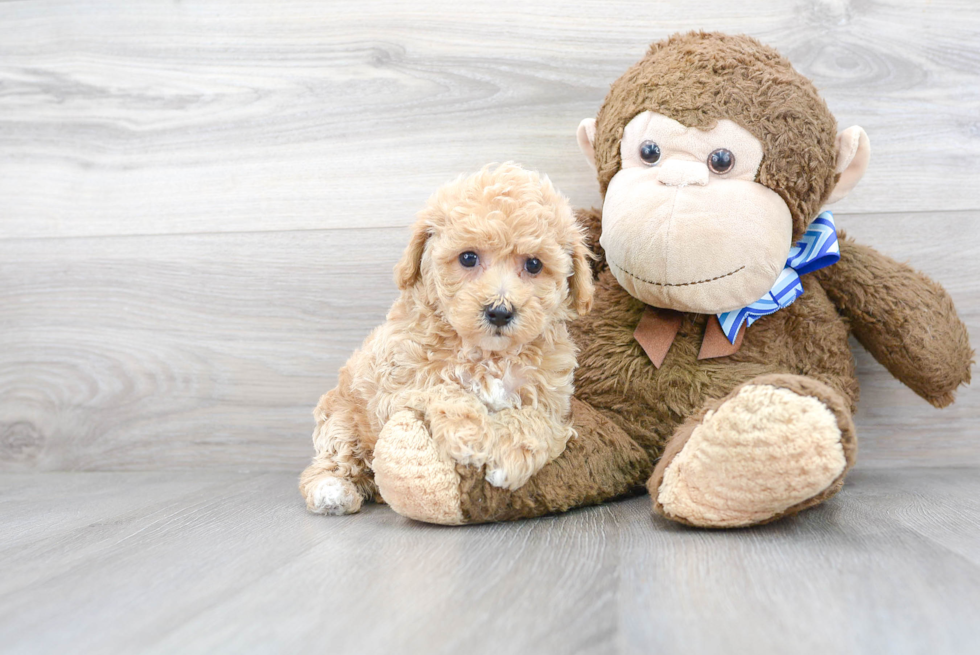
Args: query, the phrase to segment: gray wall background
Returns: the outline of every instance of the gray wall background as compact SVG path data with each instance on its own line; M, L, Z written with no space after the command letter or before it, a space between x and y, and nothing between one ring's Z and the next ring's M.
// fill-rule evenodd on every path
M860 123L872 138L871 171L849 198L834 207L839 225L854 236L920 268L946 285L980 344L980 4L971 0L793 1L537 2L292 2L128 2L0 2L0 470L300 470L310 454L311 409L349 354L383 315L396 294L390 275L415 213L439 184L491 161L514 160L548 174L578 207L599 204L597 185L574 140L577 123L596 112L610 83L643 53L648 43L677 31L704 29L751 34L778 48L819 86L842 127ZM980 395L965 388L953 408L936 411L897 382L857 346L863 396L859 417L862 467L980 465Z

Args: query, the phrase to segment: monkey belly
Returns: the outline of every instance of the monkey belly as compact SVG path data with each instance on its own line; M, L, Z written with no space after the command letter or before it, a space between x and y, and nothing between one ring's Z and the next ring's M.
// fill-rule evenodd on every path
M609 271L604 271L597 281L594 311L571 324L570 331L579 349L574 395L611 419L644 448L651 457L659 457L666 440L683 420L701 410L707 400L723 397L739 385L766 373L790 373L814 377L841 392L856 410L858 388L853 357L848 344L848 328L816 279L803 277L804 294L790 306L758 320L747 329L740 351L730 357L697 360L708 316L687 313L661 367L657 370L632 335L646 306L623 290Z

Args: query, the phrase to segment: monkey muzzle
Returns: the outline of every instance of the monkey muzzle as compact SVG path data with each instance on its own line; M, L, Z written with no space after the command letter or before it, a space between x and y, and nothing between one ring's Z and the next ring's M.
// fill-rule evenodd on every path
M609 183L604 200L600 242L615 278L634 297L652 306L708 314L730 311L757 301L771 288L783 268L792 243L792 218L788 207L779 195L755 181L717 179L708 175L707 167L699 162L676 160L655 168L632 168L620 170Z

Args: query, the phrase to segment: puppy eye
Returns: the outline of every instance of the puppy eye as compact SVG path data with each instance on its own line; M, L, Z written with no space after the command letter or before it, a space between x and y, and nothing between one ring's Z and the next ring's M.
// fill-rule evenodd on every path
M661 157L661 149L654 141L645 141L640 145L639 152L641 160L648 165L653 166L659 162Z
M717 174L723 174L728 172L733 168L735 161L735 156L729 149L722 148L714 151L709 155L707 163L710 170Z
M534 275L538 273L542 270L543 264L539 259L532 257L526 260L524 267L526 271L530 274Z
M474 252L470 251L466 251L459 255L459 260L460 264L464 267L469 268L475 267L478 263L479 259L478 255Z

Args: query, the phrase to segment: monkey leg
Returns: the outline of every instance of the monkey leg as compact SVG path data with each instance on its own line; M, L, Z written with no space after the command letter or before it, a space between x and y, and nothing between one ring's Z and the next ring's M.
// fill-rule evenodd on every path
M519 519L566 511L575 507L600 503L613 498L641 492L652 468L646 453L620 429L585 403L572 399L572 417L577 436L569 440L563 453L547 464L524 485L515 491L499 488L486 481L484 468L463 466L440 456L423 423L413 413L403 412L392 418L382 431L374 451L375 481L384 500L397 512L407 517L426 522L455 525Z
M845 474L856 459L856 438L848 402L836 390L812 378L787 374L772 374L758 377L740 386L723 399L709 403L700 414L683 423L672 436L648 484L655 511L672 520L699 527L741 527L769 522L815 505L834 495L842 487Z

